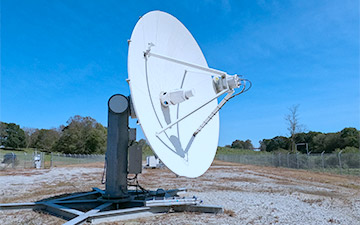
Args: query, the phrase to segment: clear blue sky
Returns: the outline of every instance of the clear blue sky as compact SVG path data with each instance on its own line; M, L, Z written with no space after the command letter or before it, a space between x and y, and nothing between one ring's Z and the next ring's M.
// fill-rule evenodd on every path
M278 135L287 135L287 126L284 117L291 105L300 104L299 113L301 122L309 131L336 132L346 127L360 128L359 47L359 4L357 0L347 1L316 0L310 1L253 1L148 1L42 0L1 0L1 90L0 121L18 123L23 127L50 128L65 124L69 117L76 115L91 116L104 125L107 125L107 99L115 93L129 94L129 89L125 80L127 76L127 42L139 17L150 10L162 10L174 15L188 28L198 42L208 62L209 66L226 71L230 74L243 74L253 82L253 89L229 102L220 112L221 127L219 145L229 144L236 139L251 139L256 146L262 138L271 138ZM144 135L139 131L140 139ZM133 120L131 126L136 126Z

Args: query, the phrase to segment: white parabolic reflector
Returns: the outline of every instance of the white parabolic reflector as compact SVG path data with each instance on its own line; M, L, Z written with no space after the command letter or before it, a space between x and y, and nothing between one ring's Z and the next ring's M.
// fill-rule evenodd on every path
M181 22L171 15L160 11L152 11L140 18L133 31L129 45L128 60L128 72L131 97L137 118L150 145L156 154L169 169L180 176L197 177L203 174L210 166L214 158L218 144L219 132L219 117L217 113L197 135L193 137L194 133L218 104L212 78L202 70L198 69L150 55L146 55L146 51L204 67L209 67L199 46L191 34ZM183 102L165 107L162 105L160 95L169 92L173 93L174 102ZM198 108L211 99L210 103L206 105L171 127L160 133L167 126ZM179 97L182 89L190 97L184 101Z

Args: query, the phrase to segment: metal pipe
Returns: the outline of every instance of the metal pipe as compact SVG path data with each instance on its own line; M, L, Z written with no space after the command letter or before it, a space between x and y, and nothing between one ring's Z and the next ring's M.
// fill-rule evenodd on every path
M54 167L53 166L53 152L51 152L51 154L50 158L51 156L50 161L50 168Z
M15 168L15 155L13 151L12 154L12 168Z
M342 165L341 158L341 154L343 150L341 150L338 154L339 164L340 170L340 174L342 174Z
M307 154L309 154L308 143L305 143L306 147Z
M281 153L279 153L278 156L279 163L279 167L281 167Z
M288 152L287 155L287 164L288 168L290 168L289 157L290 152Z
M224 105L230 98L235 91L233 90L231 90L224 98L212 112L199 127L193 134L194 137L201 131L216 114Z
M26 168L27 154L28 153L24 152L24 170Z
M223 94L227 92L229 90L225 89L227 90L224 90L220 92L212 98L203 104L202 105L191 112L172 123L167 126L158 132L157 131L156 136L158 136L163 132L170 128L184 119L197 111L203 107L208 104L215 99L216 99L222 95Z
M321 154L322 164L322 168L324 172L324 152L325 152L324 150Z
M213 68L206 67L191 63L183 61L173 58L166 56L165 56L148 51L148 52L145 53L148 57L153 56L161 59L168 60L168 61L180 64L191 67L197 69L201 70L214 74L221 75L219 76L227 75L227 73L216 69L211 69Z
M109 99L108 108L107 150L106 153L106 181L104 198L123 198L123 199L128 197L127 183L128 153L128 144L129 136L128 127L129 113L128 100L125 96L121 95L114 95Z
M298 154L300 153L296 152L296 157L297 167L299 170L299 165Z

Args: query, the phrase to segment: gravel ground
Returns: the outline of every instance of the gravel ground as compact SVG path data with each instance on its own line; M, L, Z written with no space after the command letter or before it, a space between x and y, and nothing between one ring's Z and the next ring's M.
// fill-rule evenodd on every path
M177 213L161 214L154 216L110 224L249 224L360 224L360 177L355 177L280 168L262 167L221 162L216 160L209 170L201 177L194 179L177 177L167 169L156 169L144 170L139 177L140 184L148 189L170 189L186 187L189 191L182 196L196 196L204 201L204 204L223 206L225 213L216 215L210 214L186 213ZM105 188L100 183L103 167L101 163L76 166L59 167L48 170L29 170L0 172L0 202L30 202L61 194L84 191L90 191L92 187ZM64 220L45 214L41 214L28 210L11 210L7 211L0 211L0 224L63 224Z

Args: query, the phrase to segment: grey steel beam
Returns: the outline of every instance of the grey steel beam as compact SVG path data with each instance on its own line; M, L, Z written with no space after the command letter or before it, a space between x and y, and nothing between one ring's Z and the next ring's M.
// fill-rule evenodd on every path
M50 212L65 218L67 219L71 219L84 213L78 210L69 208L67 207L52 203L48 202L41 203L45 208L46 211ZM40 204L39 202L38 204Z
M83 197L91 195L96 194L99 192L97 191L93 191L91 192L81 193L73 195L70 195L65 197L57 198L52 200L48 200L51 202L56 201L61 201L71 199Z
M62 200L58 201L52 201L52 203L59 204L73 204L84 203L88 203L99 202L99 200L97 199L84 199L80 200L70 200L60 201Z
M145 205L149 207L166 206L186 205L196 205L197 201L195 198L188 198L180 199L176 198L174 199L154 200L150 200L146 201Z
M92 190L101 194L104 194L105 192L105 191L100 189L96 187L91 188L94 189Z
M22 209L32 209L36 207L37 205L36 203L32 202L28 202L26 203L10 203L0 204L0 210L5 210Z

